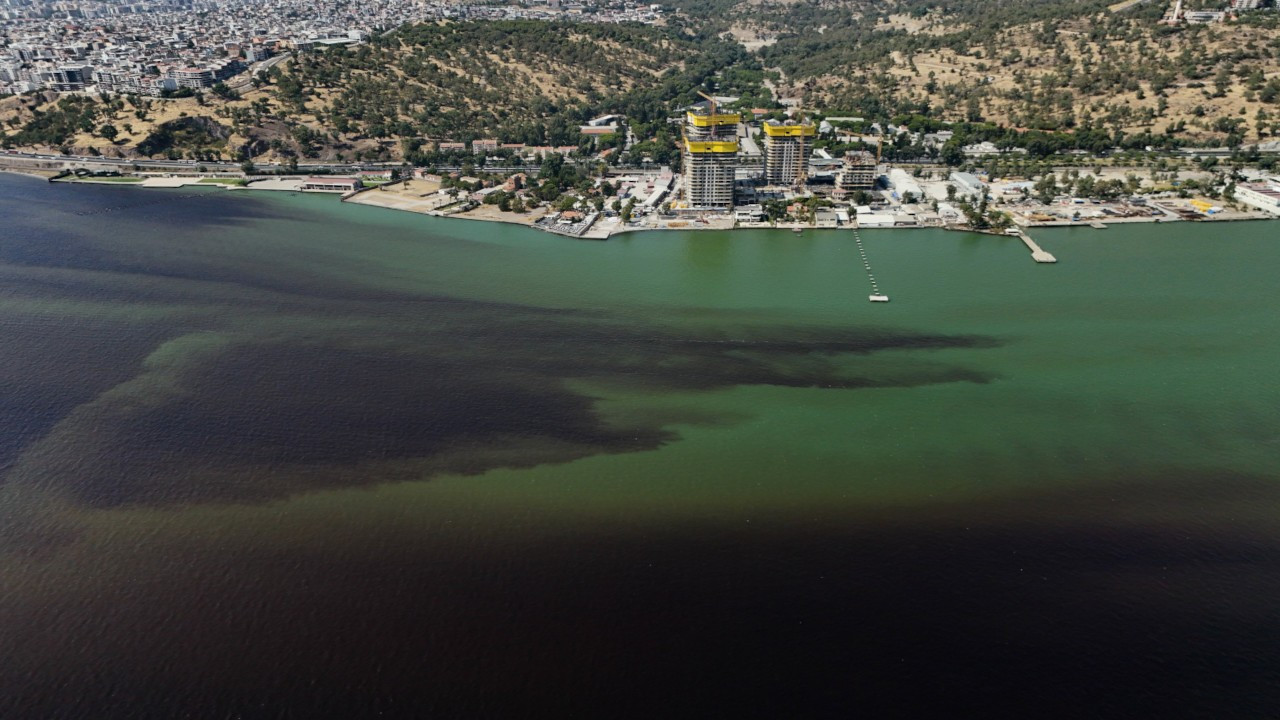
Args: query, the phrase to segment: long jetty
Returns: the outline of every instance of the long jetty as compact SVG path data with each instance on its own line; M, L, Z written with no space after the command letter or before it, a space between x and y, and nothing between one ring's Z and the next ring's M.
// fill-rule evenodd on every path
M888 296L881 292L872 270L858 229L855 227L853 231L855 242L859 252L864 268L869 280L872 293L868 296L871 302L889 302Z
M1016 234L1028 248L1034 261L1038 263L1056 263L1056 258L1051 254L1041 248L1027 233L1020 228L1016 230Z

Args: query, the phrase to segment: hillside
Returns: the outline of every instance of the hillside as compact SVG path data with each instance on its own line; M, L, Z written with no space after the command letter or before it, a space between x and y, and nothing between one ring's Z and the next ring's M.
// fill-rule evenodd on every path
M753 38L763 63L782 74L782 93L802 96L808 105L876 118L916 112L947 120L990 121L1014 127L1057 131L1089 127L1128 134L1167 133L1190 140L1227 143L1275 136L1280 130L1280 20L1273 12L1253 13L1238 21L1215 25L1168 27L1159 23L1164 3L1147 3L1119 13L1109 10L1105 2L1063 0L957 1L907 0L895 3L800 3L776 6L778 13L760 13L755 0L745 0L729 10L731 36Z
M10 129L4 140L10 146L51 148L128 157L145 154L197 158L393 160L420 155L429 140L465 141L486 137L533 145L578 144L577 126L599 112L625 112L636 123L662 124L672 104L696 100L696 92L714 76L745 95L761 94L759 66L737 43L662 27L504 21L408 25L353 50L340 47L300 54L275 69L244 96L220 97L214 93L179 99L57 97L53 95L0 99L0 121ZM190 118L205 118L195 126Z
M880 120L901 117L981 124L989 140L995 127L1073 134L1076 148L1105 149L1124 137L1129 145L1234 144L1280 136L1280 13L1263 11L1220 25L1169 27L1159 23L1164 3L1116 4L1097 0L667 0L674 10L665 26L547 23L528 21L423 23L400 28L359 46L299 53L238 93L222 88L185 98L61 97L52 94L0 99L0 144L84 154L268 161L436 160L431 142L488 139L532 145L579 145L578 125L596 114L626 113L644 154L662 162L674 161L674 134L665 121L672 109L696 100L698 89L742 97L740 107L776 107L774 95L800 98L808 110Z

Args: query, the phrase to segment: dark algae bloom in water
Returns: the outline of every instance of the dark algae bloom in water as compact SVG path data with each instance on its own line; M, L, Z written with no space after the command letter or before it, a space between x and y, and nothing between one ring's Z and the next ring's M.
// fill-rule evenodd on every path
M662 233L585 243L503 226L439 220L342 205L328 198L59 186L5 176L0 257L0 718L627 717L1268 717L1280 703L1279 403L1272 370L1280 339L1269 260L1280 260L1265 224L1234 224L1209 248L1192 226L1043 233L1058 266L1036 267L1016 239L939 233L862 233L893 304L869 306L857 247L845 233Z

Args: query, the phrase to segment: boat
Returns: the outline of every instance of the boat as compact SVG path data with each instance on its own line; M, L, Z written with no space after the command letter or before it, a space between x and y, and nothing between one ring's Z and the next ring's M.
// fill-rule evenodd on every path
M802 228L798 227L792 227L792 232L796 234L800 234L803 232Z
M889 302L889 298L887 295L879 294L873 294L869 296L869 302Z

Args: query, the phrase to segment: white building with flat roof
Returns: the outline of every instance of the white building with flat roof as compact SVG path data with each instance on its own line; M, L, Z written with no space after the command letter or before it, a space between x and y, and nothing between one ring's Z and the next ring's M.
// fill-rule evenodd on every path
M889 171L888 176L889 187L893 195L898 199L905 199L908 195L913 199L918 200L924 197L924 193L917 181L907 172L899 168L894 168Z
M1280 183L1264 183L1266 184L1239 185L1235 188L1234 197L1238 201L1267 212L1280 216Z
M950 173L950 180L956 188L957 196L964 197L977 198L982 196L986 189L986 183L971 173L958 171Z
M362 188L360 179L348 177L309 177L302 183L302 190L307 191L330 192L353 192Z

